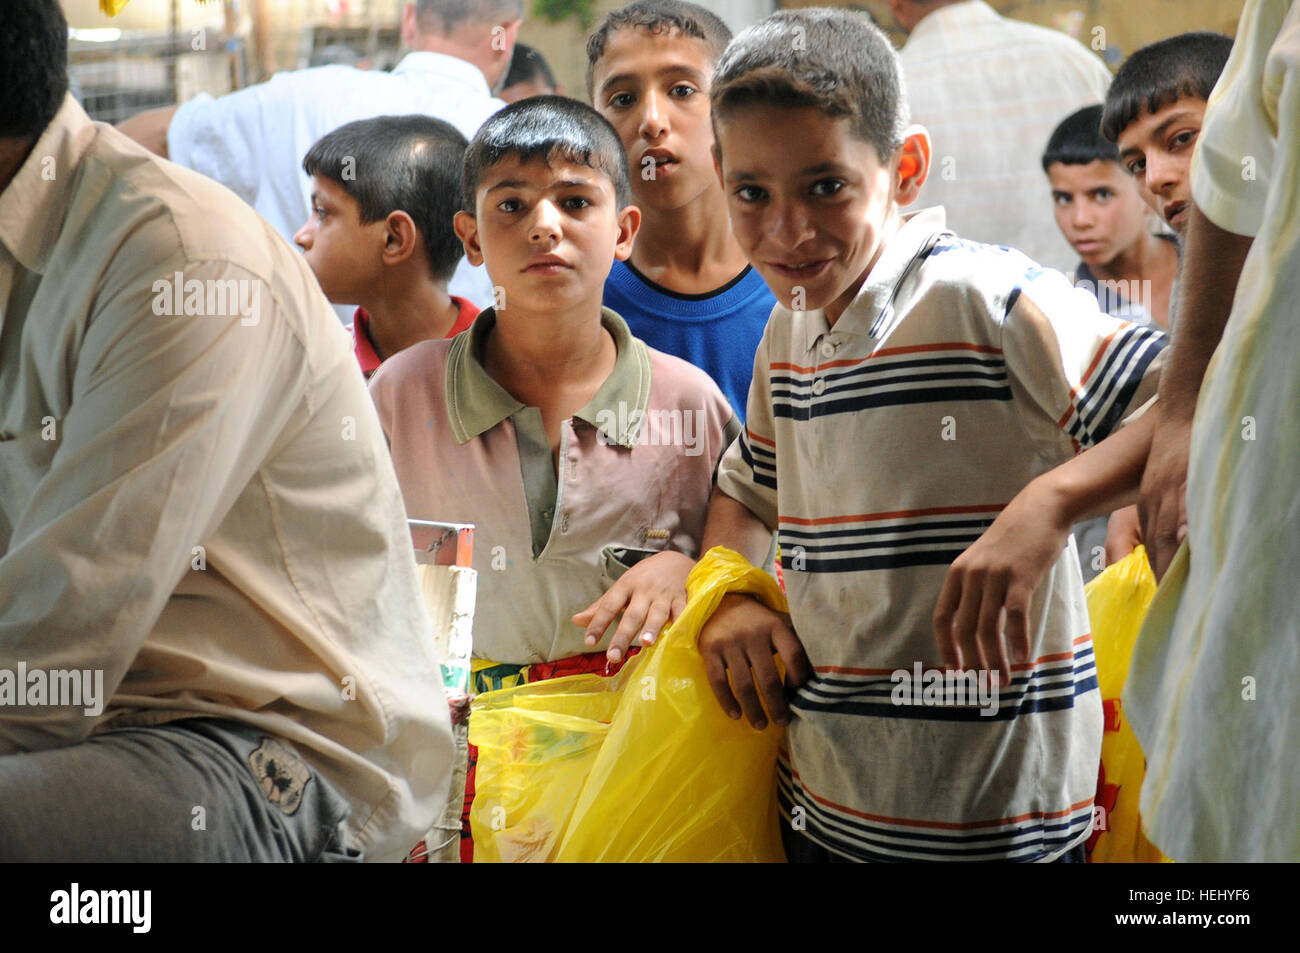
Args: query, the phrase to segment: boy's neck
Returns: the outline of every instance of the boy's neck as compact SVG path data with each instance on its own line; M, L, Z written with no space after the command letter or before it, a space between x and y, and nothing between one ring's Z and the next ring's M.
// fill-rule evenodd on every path
M1103 280L1124 281L1134 280L1139 281L1158 278L1177 267L1177 251L1171 243L1149 232L1143 232L1140 239L1109 262L1090 268L1096 278Z
M674 209L658 209L641 204L642 222L629 263L649 279L673 291L684 294L705 294L724 286L744 270L748 263L730 229L725 197L719 187L711 187L693 201Z
M879 261L889 243L897 234L903 222L904 218L896 206L889 215L882 231L882 236L872 257L857 279L837 299L823 307L822 312L829 326L833 328L844 312L856 297L872 271ZM905 218L910 218L914 213L909 213Z
M484 365L489 375L517 399L529 406L547 408L557 400L572 405L570 412L585 405L613 370L617 352L613 337L602 323L599 299L559 312L508 307L495 312L495 323L485 343Z
M384 280L369 299L358 304L369 314L369 336L381 361L421 341L445 337L457 320L459 307L444 287L425 271L416 279L406 282L396 275L385 274Z

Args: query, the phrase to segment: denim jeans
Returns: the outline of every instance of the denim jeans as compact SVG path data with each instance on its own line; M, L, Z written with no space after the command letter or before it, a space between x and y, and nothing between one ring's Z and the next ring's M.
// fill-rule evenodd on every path
M334 787L299 757L290 744L253 727L226 719L188 718L156 726L111 730L62 748L0 756L0 861L255 862L345 862L362 860L361 852L348 847L341 825L350 807Z

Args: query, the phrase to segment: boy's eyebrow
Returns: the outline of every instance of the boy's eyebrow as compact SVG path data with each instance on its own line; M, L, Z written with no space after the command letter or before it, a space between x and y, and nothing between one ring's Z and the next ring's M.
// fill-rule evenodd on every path
M1175 113L1168 117L1153 130L1150 139L1160 139L1170 127L1180 121L1196 117L1193 110L1184 110ZM1131 146L1120 153L1121 160L1132 155L1140 155L1143 150L1135 146Z
M653 76L660 78L672 74L686 74L700 85L704 84L704 73L692 66L682 63L669 63L656 70ZM637 79L637 74L630 72L624 72L607 77L599 86L598 91L602 93L609 87Z
M798 177L809 177L821 175L828 173L840 173L846 171L844 166L836 162L824 162L816 165L804 168L797 173ZM759 180L758 173L745 170L730 170L725 175L726 180L739 182Z
M599 188L599 183L584 179L564 179L548 183L546 189L579 187L594 188ZM522 180L504 180L488 188L485 194L489 194L495 191L513 189L526 189L531 187L529 183Z

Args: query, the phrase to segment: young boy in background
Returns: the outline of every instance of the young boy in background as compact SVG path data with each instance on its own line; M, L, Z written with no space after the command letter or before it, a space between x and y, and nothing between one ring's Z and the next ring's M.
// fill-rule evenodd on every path
M303 159L303 169L312 179L312 215L294 236L331 303L358 302L351 329L357 359L367 379L388 358L421 340L454 336L469 326L479 311L467 300L447 294L447 284L464 254L451 222L458 207L460 171L467 140L450 124L429 116L383 116L345 124L317 141Z
M929 172L930 146L924 129L909 126L899 63L887 39L863 17L846 10L807 9L777 13L736 36L718 63L711 94L720 171L737 240L779 298L757 354L746 429L723 459L703 546L726 545L759 563L775 530L781 545L791 614L780 616L746 595L729 595L705 627L698 642L709 678L724 710L761 728L771 719L790 726L778 769L787 851L792 860L1079 860L1091 823L1102 723L1081 575L1066 523L1040 600L1008 607L1012 655L980 639L940 654L931 620L948 567L1029 480L1102 438L1153 391L1161 334L1102 315L1091 298L1013 250L964 242L947 231L938 208L901 217ZM772 653L780 653L795 691L787 704ZM980 636L998 620L979 618Z
M1093 104L1070 115L1056 127L1041 160L1049 180L1056 219L1064 236L1082 257L1074 272L1075 285L1094 293L1102 310L1113 316L1167 331L1178 261L1177 243L1172 235L1154 234L1147 221L1150 211L1140 195L1136 180L1119 166L1117 147L1099 133L1103 107ZM1116 514L1108 552L1108 530L1112 528L1111 517L1100 516L1073 527L1085 582L1090 581L1109 564L1131 551L1138 540L1138 514L1135 506Z
M1231 39L1218 33L1199 31L1177 35L1136 50L1121 66L1108 90L1101 121L1101 134L1118 146L1120 164L1136 178L1142 199L1181 236L1185 233L1190 199L1190 166L1193 149L1202 124L1207 100L1225 65L1232 46Z
M1136 180L1120 166L1117 147L1099 133L1103 107L1094 104L1069 115L1055 128L1042 157L1042 166L1049 180L1056 221L1062 233L1082 259L1073 273L1077 285L1095 293L1102 309L1113 316L1168 331L1171 294L1178 267L1177 245L1171 235L1153 233L1148 221L1150 211L1139 193Z
M606 283L604 303L625 317L633 332L653 347L682 358L707 371L743 419L757 345L775 300L759 273L749 265L729 229L724 197L712 169L713 134L709 116L708 83L713 67L732 34L716 15L697 5L676 0L640 0L611 12L588 40L587 86L594 106L616 128L627 152L634 197L644 216L630 259L615 262Z
M560 97L533 97L511 105L488 120L467 148L456 228L472 264L485 263L502 305L482 312L468 335L416 344L386 364L370 381L410 517L474 522L478 597L474 628L475 691L606 668L607 661L621 662L633 639L646 645L686 603L681 581L698 555L717 463L740 427L722 393L700 369L646 347L601 300L610 265L629 254L640 218L630 199L626 158L614 129L587 105ZM621 611L623 620L607 643L606 627Z

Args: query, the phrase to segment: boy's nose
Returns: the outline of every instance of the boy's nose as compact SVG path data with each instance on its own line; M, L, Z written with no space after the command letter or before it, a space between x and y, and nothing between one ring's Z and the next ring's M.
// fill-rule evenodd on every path
M648 91L644 97L639 132L641 137L648 140L653 140L661 137L667 130L667 123L665 115L662 109L659 94L654 91Z
M293 237L294 243L304 250L310 250L311 244L310 222L300 227Z
M535 216L529 233L530 241L537 242L559 239L560 233L560 211L552 201L544 200L538 203Z
M799 202L781 202L777 200L772 203L772 216L769 221L768 235L783 249L790 250L795 248L811 235L812 231L809 225L807 214Z
M1157 195L1163 195L1178 182L1179 174L1179 165L1176 161L1157 154L1148 156L1146 160L1145 179L1148 190Z

